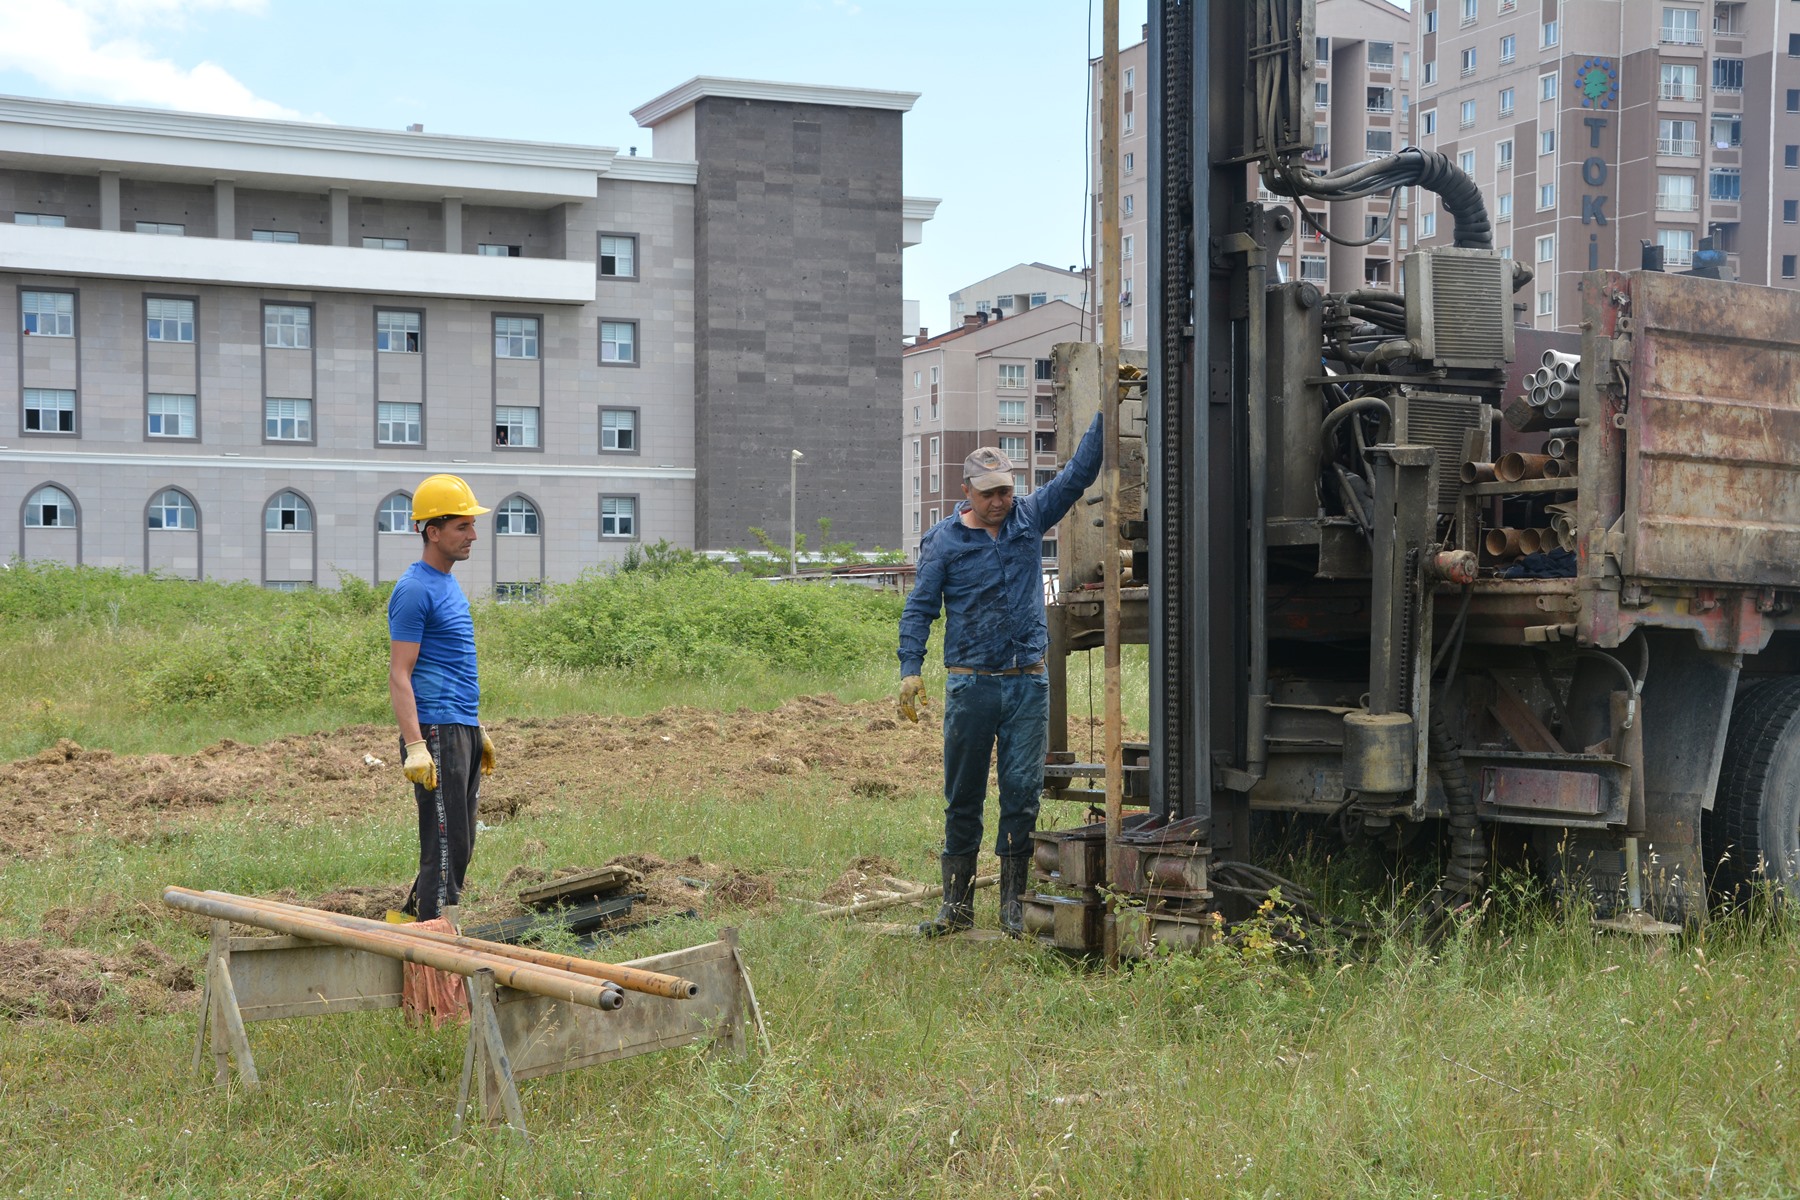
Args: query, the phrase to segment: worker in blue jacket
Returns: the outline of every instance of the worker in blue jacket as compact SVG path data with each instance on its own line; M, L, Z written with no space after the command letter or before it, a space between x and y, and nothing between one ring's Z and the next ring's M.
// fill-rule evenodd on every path
M1000 812L995 849L1000 861L1000 921L1003 931L1018 937L1023 931L1021 899L1029 867L1048 742L1047 630L1041 560L1041 541L1098 476L1103 454L1102 418L1097 414L1071 458L1054 479L1015 501L1013 463L999 448L979 447L964 460L962 489L966 500L922 538L915 584L900 618L900 713L913 721L926 701L921 674L930 628L942 608L947 614L943 653L948 674L944 710L945 833L941 857L943 899L937 916L919 926L928 937L968 928L973 924L972 897L990 763L997 744Z

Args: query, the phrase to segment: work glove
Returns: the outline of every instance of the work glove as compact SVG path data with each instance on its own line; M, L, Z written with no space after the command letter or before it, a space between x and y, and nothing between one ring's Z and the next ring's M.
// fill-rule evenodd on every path
M408 780L428 790L435 790L438 784L436 767L426 740L406 743L403 764L403 773Z
M496 759L496 754L494 744L486 729L481 727L481 774L486 775L492 775Z
M917 675L903 677L898 702L898 713L910 722L917 723L919 719L919 710L928 707L928 697L924 690L922 678Z

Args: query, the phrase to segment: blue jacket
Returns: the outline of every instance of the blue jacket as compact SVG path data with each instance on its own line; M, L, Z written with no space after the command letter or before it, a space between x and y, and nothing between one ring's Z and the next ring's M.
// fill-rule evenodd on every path
M1097 478L1103 460L1102 417L1097 414L1070 460L1054 478L1016 502L997 536L963 525L960 518L968 506L965 500L922 539L915 583L900 620L899 656L902 677L921 673L930 627L942 608L947 614L944 653L945 664L989 671L1032 665L1045 657L1048 645L1042 578L1041 541Z

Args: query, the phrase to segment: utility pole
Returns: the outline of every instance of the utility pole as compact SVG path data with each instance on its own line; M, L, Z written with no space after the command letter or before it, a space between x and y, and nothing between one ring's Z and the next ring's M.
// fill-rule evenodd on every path
M798 572L797 549L796 502L797 480L797 468L804 456L798 449L790 449L790 578L797 579Z

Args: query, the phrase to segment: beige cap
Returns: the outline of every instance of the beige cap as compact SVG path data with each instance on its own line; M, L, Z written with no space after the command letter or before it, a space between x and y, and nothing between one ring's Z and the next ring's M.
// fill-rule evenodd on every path
M1001 487L1011 487L1015 486L1014 465L1006 454L994 447L979 447L966 458L963 467L963 481L975 491L986 491Z

